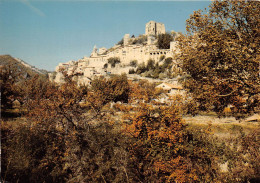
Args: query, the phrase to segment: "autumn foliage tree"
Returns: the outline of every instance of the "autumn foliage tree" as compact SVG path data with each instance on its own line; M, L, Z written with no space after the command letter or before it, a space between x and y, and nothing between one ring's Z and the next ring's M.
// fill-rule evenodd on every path
M117 132L110 121L109 112L100 116L100 111L96 110L95 106L91 105L90 101L100 100L94 92L90 92L87 87L79 87L72 81L63 84L59 86L49 82L43 83L36 78L33 78L26 83L31 91L25 91L26 97L25 106L27 110L27 114L28 124L25 124L15 129L5 126L3 130L3 141L5 142L2 147L3 157L5 160L2 165L4 173L1 175L5 181L17 182L19 179L24 182L101 182L105 180L111 182L117 182L122 181L126 182L131 173L127 169L128 162L125 139L123 135ZM44 95L40 90L44 86ZM101 102L101 108L106 104Z
M102 96L103 100L103 104L105 104L111 101L115 102L119 101L123 102L127 102L128 100L129 90L129 86L126 74L121 74L123 75L116 75L113 77L108 79L103 77L95 78L91 83L91 89L95 94L99 94Z
M199 129L189 129L182 118L186 102L181 98L176 97L171 106L153 105L153 100L161 91L156 91L155 85L146 81L132 82L125 80L123 76L113 78L97 78L91 87L79 86L69 78L65 78L66 83L59 85L34 77L25 82L28 90L24 89L23 95L26 111L21 123L14 121L7 123L1 122L1 150L2 162L1 180L11 182L120 182L236 182L237 180L246 181L259 175L259 166L257 161L259 158L257 138L258 133L243 135L235 141L231 141L229 146L214 137L211 133L210 127L205 130ZM128 91L129 103L115 104L113 108L108 107L108 103L121 95L120 87L126 87L121 91ZM219 163L227 163L230 171L223 173L219 172Z
M260 32L260 3L251 1L214 1L210 6L208 14L200 10L194 12L187 21L187 35L182 35L179 39L179 45L180 53L176 59L183 60L183 71L188 73L189 77L184 85L194 94L194 98L201 103L201 109L209 109L213 106L215 111L222 112L224 108L230 104L234 106L234 113L247 113L256 110L259 106L260 83L259 70L260 64L259 60Z
M185 124L180 115L181 109L175 104L171 106L157 108L147 104L141 104L135 115L130 115L126 118L131 121L126 123L125 133L128 134L131 140L129 148L130 157L132 161L132 171L136 174L138 182L214 182L217 171L217 166L214 158L219 157L214 153L221 154L221 150L217 144L214 146L206 140L207 138L206 132L192 133L188 131Z
M142 80L138 82L129 82L130 89L129 94L129 101L132 102L147 103L151 102L152 99L154 99L158 98L159 95L164 92L162 89L156 88L155 89L156 85L155 83L150 83L146 80Z
M12 106L12 102L16 99L20 98L21 94L19 92L19 87L17 87L17 83L21 80L22 76L18 69L14 67L15 66L8 64L10 65L1 66L0 69L0 76L1 94L1 111L7 108L11 108Z

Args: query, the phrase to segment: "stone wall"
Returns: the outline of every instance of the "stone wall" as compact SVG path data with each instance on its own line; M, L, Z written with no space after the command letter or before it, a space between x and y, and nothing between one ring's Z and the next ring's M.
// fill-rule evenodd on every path
M63 83L64 79L61 71L66 71L68 75L72 75L80 83L84 84L88 83L90 78L96 75L107 75L108 73L115 74L121 73L123 72L127 73L131 67L129 67L131 61L136 60L138 64L145 63L150 59L154 59L156 63L160 61L161 56L169 57L173 57L174 53L177 52L176 47L178 43L174 41L170 45L170 49L160 49L156 46L156 42L155 35L161 34L165 33L165 28L164 24L153 21L151 21L146 24L146 29L145 33L148 37L147 42L140 44L130 44L130 40L135 39L130 37L129 33L124 36L124 45L116 45L108 50L103 47L99 49L95 46L94 47L90 57L85 57L77 61L70 61L66 63L60 63L56 68L57 75L53 81ZM108 59L112 57L118 57L122 63L116 65L116 68L111 68L110 64L108 64Z
M154 35L165 34L165 26L164 24L153 21L151 21L147 23L145 29L145 35Z

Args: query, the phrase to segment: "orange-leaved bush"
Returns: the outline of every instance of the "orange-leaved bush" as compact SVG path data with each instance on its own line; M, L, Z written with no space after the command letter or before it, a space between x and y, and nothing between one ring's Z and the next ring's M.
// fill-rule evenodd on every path
M136 116L132 117L131 124L127 125L125 131L132 138L133 142L130 148L130 152L140 181L151 182L149 181L171 182L175 181L182 182L189 182L197 179L195 171L189 167L189 163L185 155L185 126L181 117L178 113L178 109L175 106L155 108L150 105L142 104Z

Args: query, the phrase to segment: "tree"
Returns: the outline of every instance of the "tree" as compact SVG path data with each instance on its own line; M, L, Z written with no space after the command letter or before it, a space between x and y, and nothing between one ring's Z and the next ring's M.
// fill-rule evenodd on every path
M120 59L117 57L112 57L108 59L108 63L111 64L111 67L115 67L116 64L120 63Z
M140 35L136 38L132 39L131 45L132 44L143 44L144 45L147 41L147 36L145 35Z
M165 59L163 65L162 66L164 70L169 67L173 65L173 61L171 57L169 57Z
M33 106L28 108L27 122L15 128L4 126L3 131L4 137L2 147L3 166L1 176L5 181L16 182L98 182L106 181L111 182L129 182L134 175L128 171L128 158L126 138L115 129L107 112L102 115L92 112L93 107L89 102L84 105L80 104L84 101L89 101L93 96L92 101L99 100L96 96L85 87L79 87L73 82L69 82L56 87L47 83L42 85L37 84L36 88L28 95L27 106ZM42 92L37 90L41 86L46 86L45 96ZM32 79L29 84L31 89L36 80Z
M184 85L193 93L195 99L201 103L201 109L208 109L213 107L214 111L221 112L229 103L235 107L233 112L238 113L246 113L255 110L259 105L260 84L259 67L259 53L260 39L259 35L260 29L260 4L252 1L214 1L211 5L208 13L204 13L200 10L193 13L187 21L187 34L179 37L179 44L180 54L177 55L177 60L183 60L183 71L188 73L189 77Z
M129 91L130 91L128 82L126 74L122 74L124 75L117 75L109 79L104 78L100 77L93 80L91 84L91 89L95 94L95 95L99 94L100 100L102 100L102 105L107 103L111 101L117 102L118 101L127 102L128 100Z
M138 61L137 60L134 60L130 61L130 66L134 67L138 67L137 66Z
M103 68L105 69L108 68L108 64L106 64L108 63L104 64Z
M129 136L132 143L130 143L129 150L133 163L133 167L136 172L136 177L139 179L138 182L216 182L217 165L215 160L217 160L223 153L223 149L219 147L213 139L208 140L208 134L202 130L196 133L188 131L184 122L179 114L180 110L179 105L176 101L175 105L165 107L155 108L154 106L150 105L141 104L137 111L128 118L130 122L126 126L126 132Z
M151 70L155 69L155 60L151 59L150 58L147 62L147 66L146 66L148 71Z
M181 148L181 143L178 143L183 141L183 137L182 130L184 126L180 118L178 117L177 112L174 108L166 108L155 111L154 107L147 105L143 105L140 109L139 113L132 119L132 123L128 126L127 126L126 130L135 142L131 144L130 148L130 152L135 163L134 165L137 173L135 174L139 177L139 182L153 182L156 180L160 182L168 182L176 180L182 182L189 179L185 179L185 171L186 163L184 159L178 155Z
M1 99L1 113L5 111L2 110L13 107L12 106L12 102L16 99L20 99L21 97L20 89L17 85L20 81L24 79L22 74L14 64L8 64L10 65L1 66L0 69L0 73Z
M147 68L144 62L143 62L139 65L138 66L136 70L136 73L139 74L143 73L147 71Z
M151 102L151 100L157 98L163 91L160 89L156 88L155 89L156 85L155 83L151 83L146 80L142 80L138 82L131 82L129 83L130 87L129 98L130 102L138 101L142 101L146 103L147 102Z
M122 46L124 42L123 37L117 44L117 45L121 45Z
M169 49L170 47L170 42L173 41L173 38L171 34L167 33L166 34L162 34L158 35L158 38L157 45L159 48L160 49Z

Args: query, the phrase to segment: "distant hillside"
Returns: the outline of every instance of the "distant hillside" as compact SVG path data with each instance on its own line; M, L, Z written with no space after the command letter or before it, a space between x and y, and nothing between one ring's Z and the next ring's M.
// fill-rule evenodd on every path
M29 64L20 59L16 58L11 57L13 56L7 55L0 55L0 65L9 65L13 68L17 69L22 74L28 76L32 76L36 74L43 75L47 75L47 71L45 70L41 70L37 68L34 66L32 66Z

